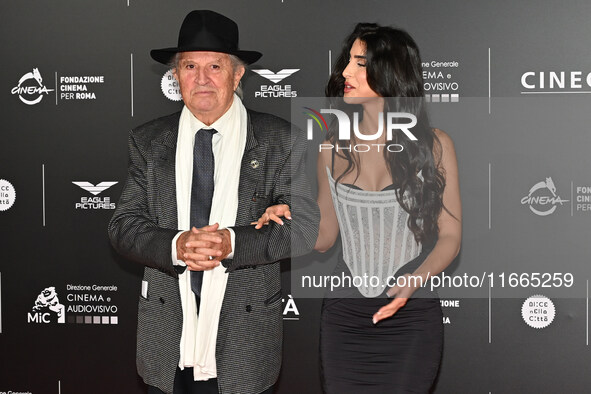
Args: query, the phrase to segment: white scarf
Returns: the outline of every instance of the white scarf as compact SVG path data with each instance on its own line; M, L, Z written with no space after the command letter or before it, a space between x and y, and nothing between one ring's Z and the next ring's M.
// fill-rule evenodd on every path
M190 230L190 213L193 153L195 134L201 128L213 128L218 131L213 137L212 144L214 156L214 191L209 224L219 223L219 229L234 226L238 207L238 189L241 159L245 149L247 113L240 99L234 94L234 100L229 110L219 119L210 126L206 126L194 117L185 105L180 117L176 157L176 190L178 221L178 229L183 230ZM195 297L190 284L190 275L188 270L179 276L179 284L183 314L183 327L180 345L180 368L193 366L195 380L206 380L217 377L215 354L215 350L220 314L228 276L223 266L219 265L216 269L204 271L199 317L197 316Z

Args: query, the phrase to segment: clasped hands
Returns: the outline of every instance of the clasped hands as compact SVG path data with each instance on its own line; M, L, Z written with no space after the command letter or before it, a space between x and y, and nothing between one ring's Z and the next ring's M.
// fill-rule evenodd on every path
M232 252L230 231L226 229L218 230L220 224L216 223L198 229L194 227L189 231L183 232L176 241L177 254L177 258L185 262L189 270L198 271L203 271L212 269L216 267ZM289 210L289 206L285 204L270 206L258 221L251 224L256 224L256 229L260 229L264 225L268 224L272 220L283 226L282 216L291 220L291 214Z
M203 271L212 269L218 266L222 260L226 258L232 251L231 242L231 238L229 230L225 229L218 230L220 224L216 223L198 229L194 227L190 230L182 233L177 240L176 244L177 252L177 258L185 262L188 270L197 271Z

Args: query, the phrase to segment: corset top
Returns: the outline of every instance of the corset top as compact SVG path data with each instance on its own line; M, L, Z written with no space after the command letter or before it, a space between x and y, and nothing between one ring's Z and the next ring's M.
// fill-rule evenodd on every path
M365 191L353 185L342 184L335 181L327 167L327 170L332 198L338 222L342 243L343 258L353 277L353 283L364 297L375 297L381 294L388 283L388 278L393 276L402 266L419 256L422 249L421 245L415 241L414 235L407 225L410 216L401 206L396 195L396 191L392 185L380 191Z

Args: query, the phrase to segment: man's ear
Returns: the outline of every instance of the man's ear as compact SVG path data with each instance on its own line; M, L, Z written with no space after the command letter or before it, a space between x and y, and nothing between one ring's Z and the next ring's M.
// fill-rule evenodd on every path
M236 90L239 84L241 79L245 73L245 67L241 66L235 71L234 78L234 90Z

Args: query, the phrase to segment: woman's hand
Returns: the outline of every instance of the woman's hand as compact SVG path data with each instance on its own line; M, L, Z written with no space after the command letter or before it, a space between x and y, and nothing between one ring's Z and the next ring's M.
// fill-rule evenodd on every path
M375 325L380 321L388 318L392 316L401 308L405 305L417 288L416 285L421 283L420 282L419 278L414 278L409 274L406 274L401 277L398 277L396 283L401 283L405 286L394 286L387 291L388 297L393 299L391 302L381 308L373 315L372 320ZM406 278L403 280L400 278ZM415 279L418 283L415 283Z
M286 204L280 204L278 205L273 205L267 208L264 214L260 217L258 221L250 224L256 224L255 229L259 229L263 227L261 226L268 224L271 220L281 225L283 225L282 217L291 220L291 214L289 206Z

